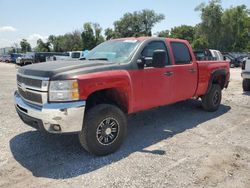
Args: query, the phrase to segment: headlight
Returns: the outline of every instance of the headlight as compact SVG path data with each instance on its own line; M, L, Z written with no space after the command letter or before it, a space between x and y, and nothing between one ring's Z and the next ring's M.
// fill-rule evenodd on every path
M78 81L76 80L66 80L62 81L52 81L50 82L49 93L49 100L50 102L67 101L74 101L79 100L79 94Z

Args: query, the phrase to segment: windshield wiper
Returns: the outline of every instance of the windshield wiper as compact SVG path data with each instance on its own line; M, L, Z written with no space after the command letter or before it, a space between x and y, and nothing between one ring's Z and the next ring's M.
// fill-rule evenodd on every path
M106 58L92 58L90 59L86 59L89 60L99 60L108 61L108 59Z

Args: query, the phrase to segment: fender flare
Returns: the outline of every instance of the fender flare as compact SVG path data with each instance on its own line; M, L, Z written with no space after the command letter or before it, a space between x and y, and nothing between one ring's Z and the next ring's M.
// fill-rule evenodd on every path
M223 84L222 89L224 88L226 83L225 83L226 81L227 73L226 69L216 69L218 70L214 70L211 74L209 81L208 88L206 93L207 93L211 90L213 83L214 79L218 76L222 76L226 78L223 80Z

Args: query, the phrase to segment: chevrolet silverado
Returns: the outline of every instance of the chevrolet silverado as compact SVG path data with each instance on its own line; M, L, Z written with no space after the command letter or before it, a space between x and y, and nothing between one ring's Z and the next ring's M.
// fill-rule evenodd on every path
M22 120L27 124L37 129L52 133L65 133L78 132L80 143L86 150L96 155L107 155L117 150L121 145L126 135L127 126L126 115L160 106L166 105L193 98L201 98L203 108L208 111L212 112L217 110L220 106L222 94L221 91L228 86L230 74L229 69L229 63L225 61L197 61L190 45L187 41L178 39L147 37L140 37L138 38L127 38L110 40L103 43L91 50L84 60L72 61L59 61L35 64L19 68L17 75L17 90L14 95L15 99L15 105L17 112Z

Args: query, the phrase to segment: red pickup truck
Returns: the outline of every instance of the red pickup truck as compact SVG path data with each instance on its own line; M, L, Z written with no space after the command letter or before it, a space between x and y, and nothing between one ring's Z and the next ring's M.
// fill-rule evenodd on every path
M208 111L215 111L219 108L221 101L221 91L228 86L230 74L229 71L229 63L225 61L196 61L191 47L186 40L173 39L141 37L142 38L130 38L118 39L107 41L99 45L90 52L83 61L62 61L42 63L26 66L19 69L17 75L17 83L18 89L15 93L15 105L17 112L22 120L27 124L37 129L53 133L58 133L79 132L79 138L80 142L85 149L90 152L97 155L107 155L117 150L124 140L126 133L126 115L156 107L170 104L192 98L201 98L203 108Z

